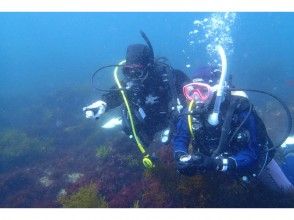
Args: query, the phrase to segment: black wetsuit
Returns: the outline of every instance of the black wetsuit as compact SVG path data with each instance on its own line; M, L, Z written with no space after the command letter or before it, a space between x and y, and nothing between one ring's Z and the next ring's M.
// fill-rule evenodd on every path
M135 122L136 129L141 139L146 146L153 140L155 133L169 126L169 120L172 120L171 112L171 108L174 104L174 93L177 93L177 96L183 104L184 98L182 94L182 88L185 83L189 82L189 78L181 71L172 69L169 66L161 64L155 64L155 66L152 70L148 72L148 77L142 82L139 80L129 80L121 83L124 85L126 94ZM130 129L128 115L120 93L118 90L114 90L103 95L101 99L107 103L107 110L120 106L122 106L123 126L125 131L128 135L132 134ZM171 78L173 82L171 82Z

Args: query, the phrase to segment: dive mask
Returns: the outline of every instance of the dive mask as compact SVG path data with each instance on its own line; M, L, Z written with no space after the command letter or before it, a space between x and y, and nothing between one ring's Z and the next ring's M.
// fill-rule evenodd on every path
M145 75L145 70L144 66L143 66L139 64L132 64L130 65L125 65L123 68L123 72L128 78L135 79L140 79L144 77Z
M194 82L189 84L188 84L183 87L183 93L187 100L191 101L194 100L201 102L205 102L209 100L211 97L214 91L214 88L207 84L198 82Z

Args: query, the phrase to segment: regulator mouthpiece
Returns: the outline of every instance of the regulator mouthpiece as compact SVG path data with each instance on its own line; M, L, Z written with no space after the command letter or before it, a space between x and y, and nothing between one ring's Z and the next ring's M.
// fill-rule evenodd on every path
M213 112L213 113L209 115L208 119L208 123L213 126L219 125L218 124L219 122L218 117L219 113L217 112Z

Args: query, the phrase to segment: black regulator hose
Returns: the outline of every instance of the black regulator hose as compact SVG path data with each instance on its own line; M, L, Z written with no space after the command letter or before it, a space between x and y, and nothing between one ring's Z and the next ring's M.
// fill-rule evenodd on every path
M291 113L288 107L283 100L276 96L271 93L259 90L253 89L246 89L238 88L240 89L235 88L231 88L232 91L242 91L255 92L268 95L275 99L276 100L281 104L285 111L288 119L287 127L287 131L286 131L285 135L280 143L273 147L268 149L268 151L274 150L280 147L286 140L290 135L291 134L292 126L292 118Z
M120 66L122 65L105 65L107 66L103 66L98 69L92 74L91 79L91 84L94 89L98 91L105 92L113 91L114 90L120 90L118 89L102 89L95 87L94 82L95 77L99 71L100 72L101 70L111 67L115 67Z

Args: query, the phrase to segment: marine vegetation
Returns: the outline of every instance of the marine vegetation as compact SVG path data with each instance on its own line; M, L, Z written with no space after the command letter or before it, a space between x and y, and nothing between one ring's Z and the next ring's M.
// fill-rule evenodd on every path
M97 157L102 159L106 158L110 155L111 151L112 150L108 147L104 145L102 145L97 148L96 149L96 155Z
M133 208L140 208L139 201L140 200L136 200L133 205Z
M133 155L129 154L130 155L125 155L126 166L131 169L134 169L138 168L141 164L141 163L137 157L136 159Z
M92 183L90 184L82 187L76 192L71 195L66 196L62 196L59 198L59 202L66 208L105 208L109 207L103 196L99 193L95 184Z
M79 89L73 88L66 91L61 91L44 96L40 102L19 103L23 108L19 109L18 118L13 118L11 122L4 120L0 125L0 183L0 207L114 207L118 208L127 207L141 208L150 207L294 207L294 195L271 192L260 183L253 182L247 185L242 184L239 180L233 180L222 174L209 174L190 177L182 176L176 171L171 147L156 143L148 151L154 153L157 159L155 169L147 172L142 165L141 155L136 146L126 135L119 131L112 131L100 129L96 122L92 122L82 119L80 109L81 103L87 102L85 95ZM36 118L34 112L41 112ZM2 119L7 117L3 114ZM15 126L11 127L11 123Z
M22 162L25 163L29 162L32 158L53 150L52 142L50 138L45 138L41 139L37 137L31 137L26 133L22 131L14 129L8 129L0 132L0 160L3 169L4 165L11 164L12 161L17 161L18 163Z

